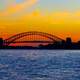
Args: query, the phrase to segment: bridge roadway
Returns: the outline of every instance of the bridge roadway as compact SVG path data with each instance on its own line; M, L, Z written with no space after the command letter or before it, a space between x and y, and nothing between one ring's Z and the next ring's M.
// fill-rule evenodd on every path
M55 43L52 41L14 41L12 42L4 42L7 43Z

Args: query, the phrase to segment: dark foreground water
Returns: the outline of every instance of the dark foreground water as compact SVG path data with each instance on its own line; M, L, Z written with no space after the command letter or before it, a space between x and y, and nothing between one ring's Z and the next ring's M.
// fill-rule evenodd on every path
M80 51L78 50L79 51L71 50L61 50L63 51L59 50L58 51L54 50L40 50L42 51L38 50L0 50L0 80L80 80Z

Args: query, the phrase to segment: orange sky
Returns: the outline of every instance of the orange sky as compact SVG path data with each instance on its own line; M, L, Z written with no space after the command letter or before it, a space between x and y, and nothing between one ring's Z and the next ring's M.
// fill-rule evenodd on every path
M31 31L39 31L46 32L52 34L53 34L60 37L64 39L68 36L69 37L73 37L71 38L75 41L80 39L80 20L79 16L80 16L79 12L70 13L66 12L60 12L50 13L46 12L42 13L38 11L33 11L35 12L29 13L26 14L16 18L16 20L13 16L13 19L7 18L9 19L3 18L3 21L1 18L0 25L0 30L2 34L0 34L0 36L4 37L5 39L6 37L7 36L12 35L17 33Z
M14 7L15 6L12 6L8 8L4 11L0 12L0 34L1 32L0 36L4 38L6 38L15 34L23 32L32 31L40 31L52 34L64 39L67 37L72 37L73 41L75 41L80 40L80 11L72 11L74 12L66 11L56 11L50 12L47 10L43 11L38 8L35 8L37 9L30 11L32 12L27 11L29 12L23 10L26 6L26 8L30 8L33 4L37 3L38 0L29 0L31 1L27 0L30 1L26 4L27 3L23 4L20 4Z

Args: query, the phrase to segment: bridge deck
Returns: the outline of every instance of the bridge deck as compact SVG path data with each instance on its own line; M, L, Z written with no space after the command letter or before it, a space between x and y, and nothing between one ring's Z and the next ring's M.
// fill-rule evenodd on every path
M12 42L4 42L7 43L53 43L53 41L14 41Z

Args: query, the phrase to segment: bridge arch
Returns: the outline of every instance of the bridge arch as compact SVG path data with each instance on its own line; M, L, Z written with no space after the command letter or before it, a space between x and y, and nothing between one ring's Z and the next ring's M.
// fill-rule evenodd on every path
M8 43L6 44L8 45L15 41L16 40L25 36L34 35L39 35L47 38L51 40L52 42L57 41L62 41L62 39L54 35L52 35L48 33L35 31L28 31L30 32L25 32L14 35L13 36L9 38L4 40L4 43Z

